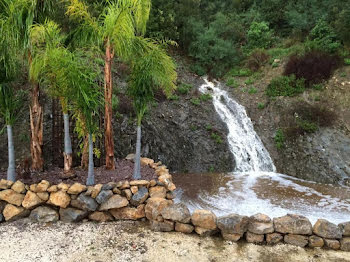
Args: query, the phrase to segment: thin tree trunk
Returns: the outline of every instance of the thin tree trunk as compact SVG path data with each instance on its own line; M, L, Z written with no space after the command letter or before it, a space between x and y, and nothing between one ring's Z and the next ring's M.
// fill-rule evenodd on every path
M111 69L112 67L113 52L108 38L106 45L105 64L105 70L104 74L105 80L104 86L105 106L105 117L104 121L105 129L105 151L106 165L106 169L115 170L114 147L113 135L112 116L112 94L113 90Z
M93 153L93 143L92 134L89 134L89 163L88 172L87 185L93 185L95 181L94 180L94 170Z
M69 115L68 113L64 113L63 115L64 119L64 173L67 174L71 173L72 163L72 147L70 134L69 127Z
M15 162L15 154L14 150L13 137L12 126L8 125L7 124L8 142L8 161L9 161L8 165L7 176L7 180L13 181L13 183L16 179Z
M141 179L141 163L140 165L141 157L141 125L138 125L137 128L137 136L136 149L136 153L134 161L134 170L133 179Z
M31 149L32 165L32 169L36 171L42 171L44 162L42 156L43 134L43 111L42 107L39 102L39 84L35 83L33 87L31 99L30 114L31 138Z
M82 169L86 169L88 168L89 154L89 142L88 135L84 137L84 141L83 142L84 144L82 153L81 162L81 167Z

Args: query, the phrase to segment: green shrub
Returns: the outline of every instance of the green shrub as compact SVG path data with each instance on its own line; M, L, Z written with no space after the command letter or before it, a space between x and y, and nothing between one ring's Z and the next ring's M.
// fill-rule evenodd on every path
M212 98L211 94L203 94L200 96L200 100L203 101L207 101L212 99Z
M339 75L342 77L346 77L348 75L344 72L343 72Z
M200 99L198 98L193 98L190 100L192 104L197 105L197 106L200 105Z
M258 109L264 109L265 108L265 104L263 103L258 103Z
M236 68L231 69L228 73L227 75L229 76L238 77L248 77L252 75L253 73L250 69L246 68L240 68L234 67Z
M192 85L183 83L181 84L179 85L181 86L178 86L177 90L180 94L184 95L188 94L191 89L192 89Z
M350 65L350 58L345 58L344 61L345 65Z
M277 63L273 62L271 66L273 67L271 68L274 68L279 67L279 63Z
M275 144L278 149L282 149L285 145L285 137L284 133L282 129L278 129L276 132L274 139L275 140Z
M314 84L312 87L313 89L318 90L323 90L323 88L324 88L322 84Z
M223 143L223 140L221 136L215 132L212 132L211 135L211 137L216 143L221 144Z
M251 87L248 91L249 94L256 94L258 90L254 87Z
M280 76L272 80L270 84L268 86L266 91L266 95L270 97L283 96L294 96L300 93L303 93L305 89L305 84L303 79L296 79L294 75L290 75L292 76Z
M175 101L179 100L179 96L175 95L171 95L168 99L174 101Z
M237 88L239 85L239 84L234 77L229 77L227 81L226 80L226 85L233 88Z
M213 129L212 125L210 124L209 123L206 127L206 131L207 129L208 131Z
M316 132L319 128L318 124L314 122L312 122L307 120L297 119L296 121L299 128L301 128L304 132L308 133L312 133Z
M247 85L249 85L254 84L255 80L252 78L248 78L244 83Z
M247 33L247 44L246 49L251 50L255 48L263 48L267 49L267 48L271 47L273 39L273 34L269 27L268 23L264 22L253 22L250 26L250 27Z

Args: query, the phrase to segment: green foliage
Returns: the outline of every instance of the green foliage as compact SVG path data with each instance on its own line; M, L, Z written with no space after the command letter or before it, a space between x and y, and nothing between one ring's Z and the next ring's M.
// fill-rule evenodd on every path
M254 78L248 78L247 81L246 79L244 83L247 85L249 85L254 84L255 80Z
M254 87L251 87L248 91L249 94L256 94L258 90Z
M313 89L318 90L323 90L324 86L321 84L314 84L312 87Z
M280 76L276 78L274 78L268 86L266 91L266 95L271 97L282 96L294 96L300 93L303 93L305 89L305 84L303 79L296 79L294 75L290 75L292 76Z
M236 88L240 85L239 84L235 78L233 77L229 77L227 81L226 80L226 85L232 87L232 88Z
M247 44L246 46L247 50L252 50L255 48L267 48L271 47L273 40L273 34L269 27L268 23L264 22L253 22L250 26L249 30L247 32Z
M197 106L200 105L200 99L198 98L193 98L190 100L192 104Z
M349 66L350 64L350 58L345 58L344 60L344 64Z
M262 109L261 110L265 108L265 104L263 103L258 103L258 109Z
M184 95L188 94L190 90L191 90L193 86L189 84L183 83L181 83L179 87L178 85L177 92L178 92L183 95Z
M169 98L167 99L174 101L175 101L179 100L179 96L172 94L174 95L169 96Z
M248 77L252 75L254 73L249 69L245 68L241 68L235 67L231 69L227 74L228 76L237 77Z
M271 66L273 67L271 68L274 68L279 67L279 63L273 62Z
M6 125L10 125L12 126L15 122L22 108L22 104L24 99L23 94L24 93L20 91L14 92L13 87L8 84L0 84L0 115L4 120Z
M312 133L316 132L319 128L318 124L307 120L297 119L296 121L299 128L301 128L304 132L308 133Z
M301 44L297 44L287 48L283 47L275 47L267 50L267 52L271 58L271 63L273 63L274 59L281 59L289 56L293 54L303 54L305 51L305 49L303 45Z
M207 101L212 99L212 98L211 94L201 94L200 96L200 100L203 101Z
M211 132L211 135L210 135L213 140L218 144L222 144L223 143L223 139L222 138L219 134L215 132Z
M285 137L284 133L282 129L278 129L276 132L274 139L275 140L275 144L278 149L280 149L284 148L285 144Z
M350 46L350 34L349 30L350 26L350 3L348 2L343 8L343 9L338 15L336 20L335 21L335 30L337 34L340 38L345 44L345 45Z
M206 127L206 131L207 129L208 131L213 129L212 125L210 124L209 123Z

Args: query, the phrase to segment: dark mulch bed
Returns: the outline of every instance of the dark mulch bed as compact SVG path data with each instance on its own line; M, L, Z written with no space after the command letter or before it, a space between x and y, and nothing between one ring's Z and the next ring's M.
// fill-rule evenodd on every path
M87 170L83 170L79 168L75 168L74 171L75 177L67 179L63 178L63 169L59 168L51 168L39 173L33 173L27 177L19 174L17 178L19 180L26 184L33 184L38 183L42 180L46 180L53 184L65 183L70 184L77 182L82 184L86 184L87 174ZM116 170L106 170L105 167L101 167L95 168L95 184L104 184L110 182L116 182L124 180L128 180L129 181L133 180L132 178L134 166L134 162L127 160L117 160ZM155 174L155 170L147 166L141 166L141 177L145 180L149 180L156 179L157 175ZM6 172L0 172L0 179L6 179Z

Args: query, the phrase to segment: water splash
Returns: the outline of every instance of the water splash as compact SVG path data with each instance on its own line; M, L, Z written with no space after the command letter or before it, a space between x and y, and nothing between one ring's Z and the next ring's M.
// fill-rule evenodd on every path
M270 156L259 137L254 130L253 124L247 114L244 107L239 104L229 96L227 92L219 88L219 83L213 83L204 78L205 83L199 89L200 92L205 93L210 93L213 98L213 102L215 109L222 120L227 126L229 132L227 137L231 153L233 154L236 163L235 172L257 172L261 171L270 172L275 172L276 169Z

